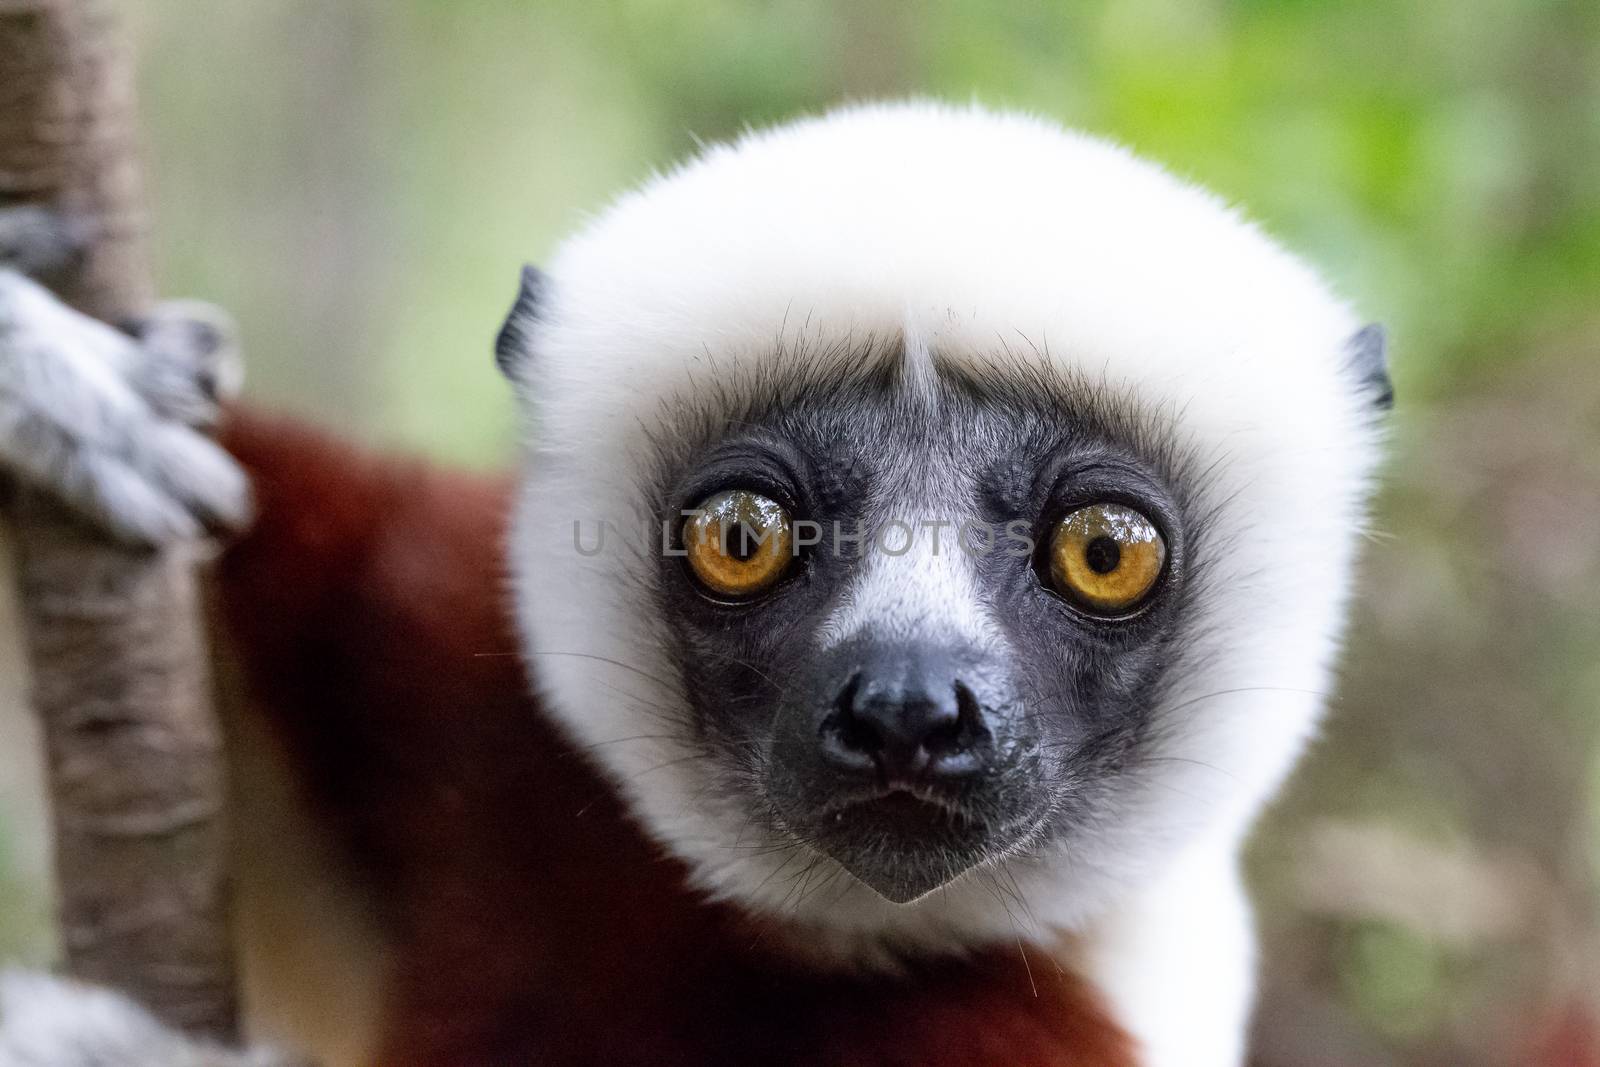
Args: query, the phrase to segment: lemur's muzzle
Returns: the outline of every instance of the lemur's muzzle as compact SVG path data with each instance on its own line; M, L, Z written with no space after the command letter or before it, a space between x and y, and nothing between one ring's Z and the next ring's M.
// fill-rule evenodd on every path
M832 856L858 878L893 902L908 902L949 881L1012 843L1023 816L1036 807L1035 789L1014 771L1038 747L1025 736L1027 723L1012 692L1004 665L978 649L931 643L864 641L848 643L819 655L810 683L801 687L807 707L784 708L774 740L768 780L769 796L789 830Z

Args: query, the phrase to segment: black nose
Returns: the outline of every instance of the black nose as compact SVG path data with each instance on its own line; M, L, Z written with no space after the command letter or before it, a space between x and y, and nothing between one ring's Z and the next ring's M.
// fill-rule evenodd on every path
M822 726L822 753L827 762L842 772L876 775L888 783L951 782L980 773L989 736L979 700L953 663L935 654L890 651L873 657L844 684Z

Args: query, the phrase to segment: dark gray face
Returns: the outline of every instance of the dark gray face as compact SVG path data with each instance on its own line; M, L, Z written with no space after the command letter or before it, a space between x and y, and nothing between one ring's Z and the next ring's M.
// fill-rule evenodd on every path
M745 596L709 586L692 558L663 553L655 592L676 648L695 729L749 803L753 818L828 855L891 902L912 901L990 859L1051 840L1067 840L1109 816L1118 771L1138 756L1148 709L1168 667L1192 571L1179 463L1146 426L1055 381L1021 376L974 382L942 369L936 384L913 392L888 369L754 406L730 418L706 416L667 432L652 493L665 523L730 489L776 502L794 525L781 574ZM1051 554L1064 518L1094 504L1129 509L1158 530L1165 552L1145 594L1121 610L1093 604L1063 588ZM1101 538L1081 553L1091 571L1117 567L1116 546ZM740 529L729 552L747 559L753 550ZM692 520L677 533L680 552L697 536Z

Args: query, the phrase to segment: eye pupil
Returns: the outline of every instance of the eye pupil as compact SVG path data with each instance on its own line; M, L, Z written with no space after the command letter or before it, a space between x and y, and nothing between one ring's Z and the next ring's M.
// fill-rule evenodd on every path
M748 562L759 549L759 536L747 522L739 521L731 533L727 550L730 557L740 562Z
M1117 569L1121 560L1121 547L1115 539L1107 534L1092 539L1084 549L1085 561L1094 573L1101 575L1109 574Z

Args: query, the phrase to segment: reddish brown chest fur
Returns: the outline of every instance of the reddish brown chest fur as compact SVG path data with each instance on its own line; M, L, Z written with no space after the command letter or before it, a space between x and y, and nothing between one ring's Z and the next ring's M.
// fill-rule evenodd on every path
M845 1067L1104 1067L1133 1064L1124 1038L1080 982L1035 956L1029 976L1015 947L967 960L920 965L899 977L819 974L784 960L767 934L728 907L707 905L684 887L684 871L642 836L591 767L554 732L531 696L515 649L502 556L507 486L372 460L291 425L239 415L225 441L255 475L261 516L254 530L227 553L219 569L222 610L257 707L269 715L303 771L303 786L378 889L398 962L388 991L383 1064L470 1067L517 1064L694 1067L798 1064Z

